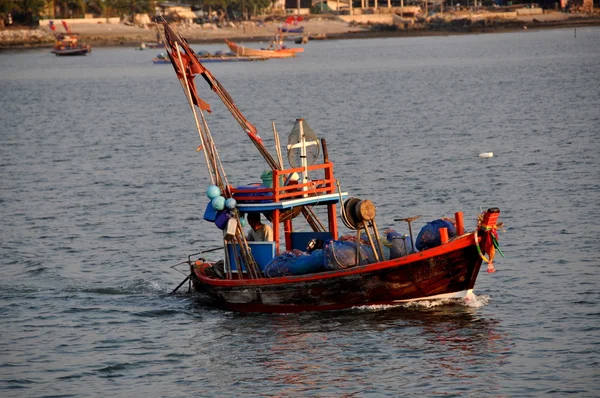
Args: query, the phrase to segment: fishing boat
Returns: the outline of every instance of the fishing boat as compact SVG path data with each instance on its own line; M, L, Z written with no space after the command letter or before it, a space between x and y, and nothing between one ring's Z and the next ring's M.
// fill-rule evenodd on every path
M164 44L159 42L152 43L142 42L139 47L135 48L138 50L155 49L164 47Z
M196 54L198 59L203 63L222 62L237 62L260 61L264 61L269 59L268 57L250 56L239 56L231 52L229 53L217 52L212 54L210 53L200 53ZM153 64L170 64L171 62L168 55L163 53L159 53L153 60Z
M50 52L58 56L73 56L86 55L91 53L91 47L88 45L83 45L79 43L76 35L72 34L61 34L57 36L54 47Z
M305 44L310 40L325 40L326 38L326 34L324 33L321 33L317 34L306 34L302 36L295 37L293 40L296 44Z
M279 31L283 33L304 33L304 26L293 28L289 27L286 25L284 26L279 28Z
M288 166L284 166L282 146L274 122L275 156L266 147L254 126L245 118L223 86L198 59L188 45L167 23L163 22L165 40L174 69L192 109L210 181L202 202L207 234L213 234L222 244L189 255L185 261L172 267L187 276L172 292L176 292L187 282L201 300L222 309L245 312L286 313L335 310L364 306L389 305L423 300L472 298L474 286L483 262L488 262L488 272L494 272L493 259L498 250L499 209L491 208L479 214L476 229L465 231L462 212L456 212L453 219L438 219L427 222L414 239L412 225L420 216L394 219L408 227L409 235L392 229L380 231L377 225L377 208L371 200L351 196L341 189L341 182L336 179L325 140L319 138L303 118L296 119L286 145ZM211 106L199 96L194 80L200 74L230 112L264 160L269 170L261 175L261 183L229 182L208 125L206 112L211 112ZM256 215L265 217L272 225L271 229L255 221ZM340 220L351 232L341 236L338 229ZM243 224L247 218L254 232L246 235ZM252 238L261 234L268 239L257 241ZM185 272L176 267L185 267Z
M299 36L291 39L297 44L306 44L309 40L309 36L307 35L302 35L304 36Z
M309 40L325 40L327 37L326 33L317 33L315 34L310 34L309 36Z
M77 33L73 33L66 21L61 21L66 33L58 33L54 21L49 21L49 26L52 32L54 32L55 38L54 48L50 52L58 56L77 56L91 54L91 47L88 45L83 45L79 43Z
M228 40L225 40L227 45L231 51L240 56L254 56L272 58L288 58L295 57L297 52L303 52L304 48L289 48L283 45L281 39L275 39L267 49L256 49L242 46Z

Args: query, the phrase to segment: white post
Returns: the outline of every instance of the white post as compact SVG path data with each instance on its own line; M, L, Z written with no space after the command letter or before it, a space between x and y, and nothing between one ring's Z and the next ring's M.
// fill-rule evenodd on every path
M306 144L304 132L303 127L303 122L301 119L300 124L300 140L301 162L303 169L304 167L303 180L303 184L309 183L308 182L308 175L306 153ZM303 191L305 191L309 188L307 186L303 186Z

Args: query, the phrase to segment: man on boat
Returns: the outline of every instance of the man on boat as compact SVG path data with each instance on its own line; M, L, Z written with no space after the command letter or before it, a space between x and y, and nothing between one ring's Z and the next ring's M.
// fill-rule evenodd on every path
M249 213L247 217L247 221L251 228L248 233L247 238L248 241L273 241L273 232L272 228L268 225L261 223L260 218L260 213Z

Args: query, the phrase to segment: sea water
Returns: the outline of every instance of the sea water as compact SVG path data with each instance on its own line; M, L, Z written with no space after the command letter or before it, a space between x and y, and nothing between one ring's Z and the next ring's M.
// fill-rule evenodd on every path
M406 225L393 219L422 215L413 225L415 235L426 222L464 211L466 230L472 229L480 210L499 206L506 231L499 234L503 257L496 256L496 274L481 272L470 300L359 308L325 314L245 315L212 309L197 302L183 287L175 296L167 294L186 277L186 268L171 267L186 260L189 253L219 245L221 231L203 219L209 181L192 115L170 65L152 65L153 52L122 48L97 48L87 57L54 57L48 49L0 53L0 302L0 388L2 396L411 396L597 396L599 352L599 228L600 28L581 28L575 38L571 29L517 32L503 34L309 42L297 59L210 65L210 69L274 153L272 121L284 144L296 118L303 117L320 138L325 138L342 190L376 203L378 226L408 233ZM199 95L214 108L206 117L232 185L258 183L266 165L222 104L198 76ZM197 51L224 49L224 45L194 46Z

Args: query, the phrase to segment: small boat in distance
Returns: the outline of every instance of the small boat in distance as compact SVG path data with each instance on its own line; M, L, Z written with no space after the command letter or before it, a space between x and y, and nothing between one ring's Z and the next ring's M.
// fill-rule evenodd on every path
M494 272L492 262L498 247L499 209L490 208L478 215L476 226L471 232L465 229L462 212L456 212L453 219L442 218L426 223L414 240L411 224L422 216L393 219L407 224L410 235L399 233L393 227L380 232L375 219L377 208L372 201L351 196L341 190L324 138L320 140L304 119L297 118L285 145L289 166L284 165L279 135L273 123L275 156L268 150L254 125L247 120L223 86L201 62L185 40L163 21L165 43L172 64L191 108L209 178L204 201L204 214L193 217L206 221L206 233L214 237L209 240L219 242L218 247L204 248L171 268L187 264L186 277L172 292L175 292L189 280L199 298L218 308L244 312L286 313L335 310L366 306L392 305L413 301L474 298L473 291L482 263L488 262L488 272ZM210 112L212 107L199 96L194 79L199 74L220 99L262 157L270 170L260 175L262 183L243 181L234 185L228 180L224 165L249 169L241 157L234 162L222 162L204 111ZM338 229L338 219L352 232L340 236ZM272 230L259 222L262 216L271 222ZM246 219L252 228L247 236L243 228Z
M202 62L239 62L260 61L264 61L269 59L268 57L250 56L239 56L232 52L226 53L220 52L212 53L202 52L196 54L198 59ZM171 62L167 54L161 53L152 59L154 64L170 64Z
M164 47L164 44L159 42L154 43L150 43L142 42L138 48L135 48L138 50L155 49Z
M326 38L326 34L324 33L321 33L317 34L306 34L302 36L299 36L293 39L296 44L305 44L310 40L325 40Z
M285 26L279 28L279 31L283 33L304 33L304 26L295 28L292 28Z
M325 40L327 37L326 33L318 33L316 34L310 34L309 36L309 40Z
M56 26L53 21L49 21L49 26L55 37L55 42L54 47L50 52L58 56L73 56L86 55L91 52L91 47L88 45L83 45L79 43L77 33L72 32L66 21L61 21L66 33L58 33L56 30Z
M91 53L91 48L89 45L85 45L79 44L77 36L74 34L59 34L56 39L54 47L50 52L58 56L73 56L86 55Z
M293 39L293 41L297 44L306 44L309 40L309 36L307 35L302 35L304 36L299 36Z
M295 57L297 53L302 52L305 50L299 47L289 48L283 45L281 39L276 39L267 49L256 49L242 46L230 41L226 39L226 43L232 52L240 56L254 56L272 58L288 58Z

